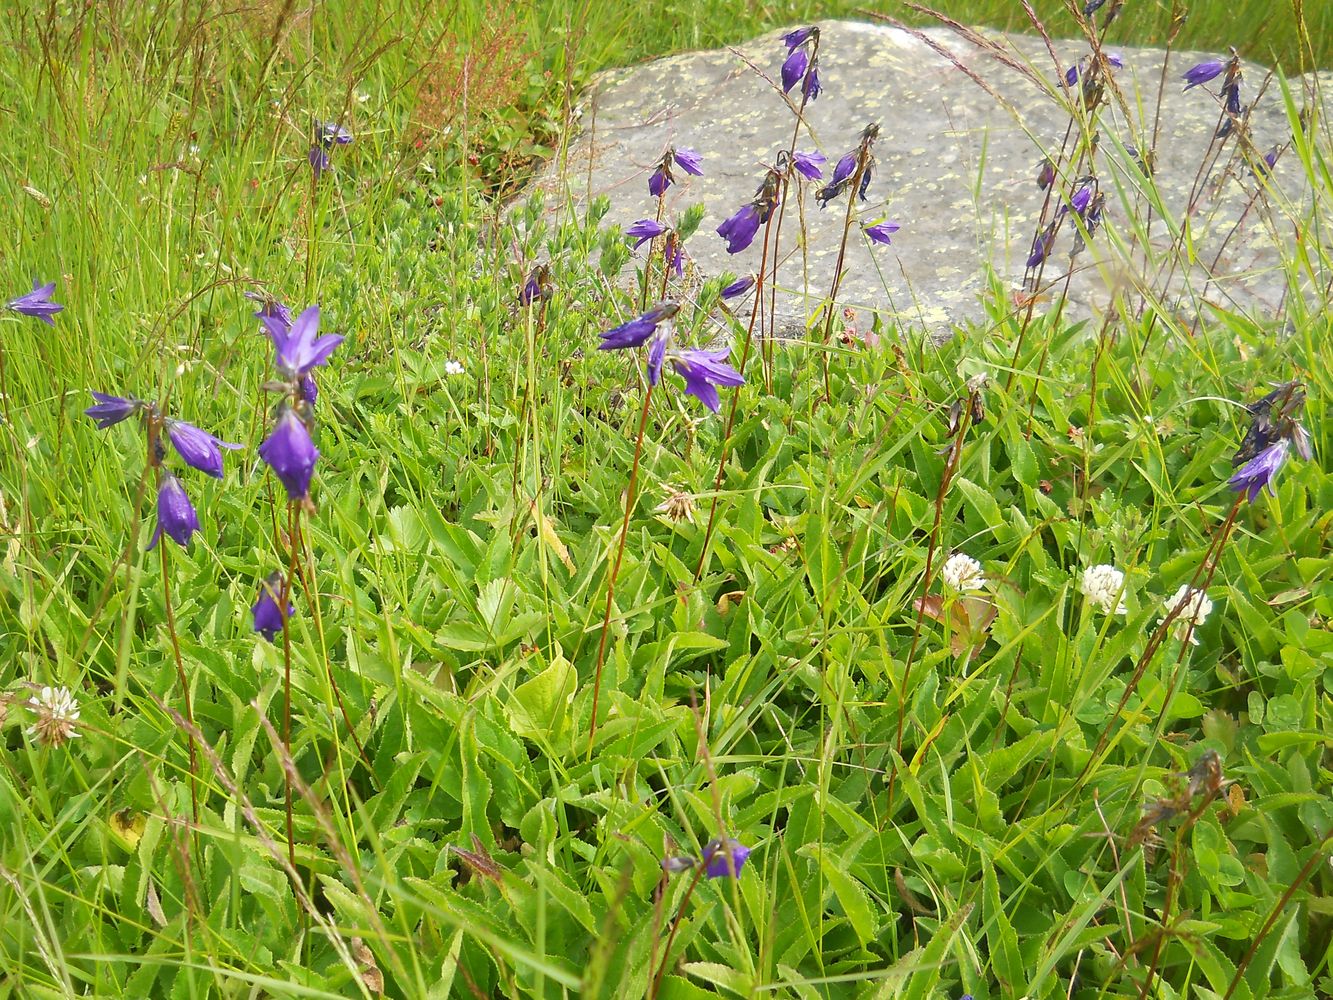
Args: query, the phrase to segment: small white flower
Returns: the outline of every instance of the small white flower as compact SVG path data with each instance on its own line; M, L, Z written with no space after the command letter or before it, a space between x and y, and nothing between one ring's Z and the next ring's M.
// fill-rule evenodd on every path
M1126 615L1128 610L1124 600L1125 574L1111 564L1100 564L1084 569L1081 577L1080 589L1092 604L1108 615Z
M44 745L55 748L80 734L74 730L81 713L71 691L66 687L53 688L45 685L29 703L29 707L38 715L35 722L28 730L28 734Z
M1172 623L1177 635L1183 637L1187 629L1190 630L1190 643L1198 646L1199 641L1193 630L1203 625L1213 608L1213 604L1204 592L1193 588L1186 584L1182 584L1173 596L1164 602L1165 613L1159 620L1159 625L1178 608L1179 613Z
M451 376L463 374L465 370L463 365L459 362L455 360L449 360L445 362L444 369L445 374Z
M963 592L973 590L980 590L986 586L986 580L979 562L962 553L954 553L945 563L941 571L945 585L955 591Z

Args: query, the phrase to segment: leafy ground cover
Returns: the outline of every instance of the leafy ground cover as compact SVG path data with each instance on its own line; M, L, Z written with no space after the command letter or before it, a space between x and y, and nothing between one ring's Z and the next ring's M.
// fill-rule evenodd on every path
M1152 295L1104 328L1062 320L1047 297L1029 315L997 286L990 319L937 345L916 332L854 326L748 358L746 382L706 410L671 362L650 394L641 357L597 350L599 335L643 311L616 279L632 220L530 204L506 215L490 196L531 156L556 143L583 73L614 58L721 39L788 11L653 8L678 34L606 36L601 9L301 10L275 2L237 9L93 7L7 15L2 66L11 136L2 172L7 288L54 280L58 314L22 299L4 316L0 636L5 752L0 770L0 996L558 997L1316 996L1330 988L1329 631L1328 302L1293 294L1278 321L1208 310L1198 326ZM1283 167L1309 176L1307 203L1273 208L1310 237L1288 263L1293 287L1327 287L1328 135L1319 118L1284 150ZM739 367L750 302L722 308L720 276L679 301L675 352L731 334ZM320 306L321 330L346 336L304 390L299 346L255 319L276 302ZM158 410L238 445L211 479L212 447L150 417L141 410L101 430L83 414L94 391L155 401ZM1244 441L1290 452L1271 490L1244 499L1227 483ZM305 504L300 431L266 464L279 398L313 421L319 455ZM156 512L161 455L193 503L198 532L178 505ZM550 261L549 296L518 302L535 262ZM1303 459L1286 407L1308 428L1313 459ZM1204 592L1209 604L1172 602L1183 586ZM682 240L716 238L695 216ZM1265 410L1244 408L1291 379Z

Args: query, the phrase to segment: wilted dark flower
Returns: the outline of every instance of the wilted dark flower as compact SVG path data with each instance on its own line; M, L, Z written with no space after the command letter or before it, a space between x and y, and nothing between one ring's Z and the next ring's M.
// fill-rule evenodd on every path
M818 26L808 26L795 29L783 35L782 39L786 44L789 49L793 49L803 44L813 36L817 39L819 31Z
M542 263L533 268L519 294L518 300L520 305L527 306L537 301L542 301L550 299L553 293L550 281L550 274L549 265Z
M870 226L863 226L864 233L872 242L887 245L891 244L890 236L899 230L900 226L892 222L885 222Z
M716 386L738 386L744 384L743 376L727 362L730 352L728 348L714 351L702 350L687 350L671 358L672 367L685 379L685 393L694 396L713 412L718 412L720 402Z
M280 602L284 586L284 579L281 573L273 572L261 584L259 597L252 609L253 630L272 642L282 630L284 617ZM294 608L288 601L285 618L290 618L294 613Z
M1223 60L1209 60L1191 67L1182 77L1186 82L1185 91L1212 80L1222 73L1228 67L1228 62Z
M151 551L157 544L164 533L183 547L187 545L192 534L200 529L198 518L182 485L175 475L168 472L163 474L158 489L157 524L147 549Z
M729 299L737 297L746 293L755 285L755 277L747 275L736 280L723 288L720 294L723 299Z
M673 318L679 310L678 303L669 300L658 303L644 314L599 335L602 341L599 345L598 350L613 350L637 347L648 341L653 335L659 325Z
M1229 486L1235 491L1247 493L1248 500L1253 503L1264 488L1274 495L1272 483L1288 457L1290 442L1284 438L1271 444L1235 472L1229 481Z
M1094 14L1105 4L1106 0L1088 0L1083 7L1083 13L1085 17L1090 17Z
M1308 461L1312 456L1309 432L1297 420L1303 409L1306 397L1304 387L1296 380L1277 384L1268 394L1245 406L1251 416L1251 424L1242 443L1232 459L1233 466L1238 466L1254 458L1270 445L1281 439L1288 439L1300 458Z
M781 77L784 94L789 92L803 77L809 64L809 55L804 48L793 48L781 67Z
M1255 166L1253 172L1256 178L1266 177L1270 175L1277 161L1279 154L1279 147L1273 146L1261 159Z
M626 236L635 240L635 249L639 248L643 243L648 242L669 231L668 227L652 219L641 219L632 224L625 232Z
M1091 62L1093 57L1085 56L1067 70L1065 77L1066 84L1072 88ZM1117 53L1105 53L1105 59L1109 65L1116 68L1123 68L1124 64L1122 56Z
M287 378L294 378L304 374L314 367L325 364L333 351L345 338L334 333L318 337L319 317L320 311L318 306L311 306L303 311L292 324L285 337L279 342L278 321L264 320L276 347L276 364L280 372Z
M859 163L861 172L857 195L860 200L865 200L873 169L873 157L870 151L870 147L879 134L879 126L875 123L869 123L863 131L858 148L842 156L836 165L829 183L816 192L816 198L822 208L845 191L847 185L855 175Z
M752 850L733 838L715 838L706 844L703 851L706 878L737 877Z
M145 402L132 397L124 398L93 391L92 395L96 401L94 405L86 409L84 413L95 421L99 429L106 429L128 418L148 406Z
M313 442L309 430L293 408L283 405L270 435L258 448L259 457L272 469L285 488L289 499L298 500L308 496L310 483L316 463L320 454Z
M225 442L211 434L183 421L167 418L165 424L168 436L175 449L186 464L213 477L222 479L223 473L221 449L238 450L242 445Z
M797 171L810 180L822 180L822 167L827 161L826 157L821 152L807 152L797 151L792 154L792 164Z
M34 279L32 291L11 300L7 303L8 308L23 315L41 320L49 325L54 326L53 315L63 310L64 306L51 300L55 287L54 282L43 285Z
M1036 181L1039 190L1045 190L1054 182L1056 175L1055 165L1049 157L1044 157L1039 163Z

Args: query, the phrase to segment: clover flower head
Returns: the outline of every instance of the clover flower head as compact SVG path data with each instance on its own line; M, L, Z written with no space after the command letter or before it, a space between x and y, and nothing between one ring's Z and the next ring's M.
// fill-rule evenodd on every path
M183 421L167 418L165 424L168 436L174 448L186 464L215 478L223 479L222 449L234 450L241 448L240 444L228 443L201 429Z
M703 859L705 866L705 874L708 879L739 876L741 869L752 850L733 838L714 838L705 845L703 851Z
M1128 610L1124 600L1125 573L1110 564L1099 564L1084 569L1080 579L1080 589L1090 603L1107 615L1126 615Z
M1191 644L1198 645L1199 641L1194 631L1203 625L1213 608L1213 604L1204 591L1193 588L1188 584L1182 584L1172 596L1164 602L1164 613L1159 619L1159 625L1166 621L1170 615L1177 613L1172 624L1179 638L1189 631Z
M1205 61L1192 67L1184 73L1182 78L1186 81L1185 91L1214 79L1225 71L1228 65L1228 61L1215 59Z
M260 457L273 471L286 490L289 500L301 500L308 496L314 469L320 454L305 423L292 407L284 404L281 408L270 435L259 445L258 452Z
M667 494L666 498L656 507L656 511L675 523L687 522L694 523L695 502L692 495L686 492L672 488Z
M8 301L7 306L10 310L32 318L36 318L51 326L55 325L52 317L64 309L64 305L51 301L55 288L54 282L43 285L35 279L32 291Z
M811 152L795 151L792 155L792 164L796 171L811 180L822 180L822 169L827 160L824 154L817 151Z
M157 545L164 533L182 547L187 547L191 536L201 528L197 515L180 481L174 474L167 472L162 475L158 488L157 524L146 549L151 550Z
M122 397L91 391L95 404L84 411L85 415L93 419L100 429L106 429L125 420L146 408L149 404L133 397Z
M888 221L869 226L863 226L863 230L866 236L874 243L885 245L891 245L891 235L901 229L898 224Z
M711 411L718 412L720 404L716 386L741 386L744 381L743 376L727 362L731 350L725 348L718 350L686 350L671 358L673 369L685 379L685 392L696 397Z
M282 630L284 618L290 619L294 612L294 608L289 601L284 615L279 602L285 586L284 577L280 572L274 572L261 582L260 595L252 609L253 630L272 642Z
M958 593L983 589L987 583L980 562L960 552L950 556L941 569L941 576L945 586Z
M28 707L36 714L36 719L26 732L40 744L52 748L57 748L70 740L81 735L76 729L80 715L80 709L72 692L66 687L43 686L28 703Z
M1246 493L1250 503L1255 502L1262 490L1267 489L1270 495L1275 495L1273 483L1288 457L1292 442L1287 438L1281 438L1261 450L1258 454L1243 465L1230 477L1229 484L1230 488L1238 492Z

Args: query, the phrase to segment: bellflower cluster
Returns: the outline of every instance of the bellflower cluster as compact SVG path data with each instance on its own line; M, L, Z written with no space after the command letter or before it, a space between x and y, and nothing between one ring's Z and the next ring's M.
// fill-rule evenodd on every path
M818 69L818 53L820 33L817 26L808 26L792 31L782 36L789 52L781 68L782 91L789 94L799 81L802 85L802 103L816 100L822 90Z
M714 838L704 845L702 863L704 867L704 874L707 879L738 877L752 850L733 838ZM669 875L691 870L702 862L690 855L669 855L662 860L662 869Z
M316 180L331 166L331 160L328 154L336 146L349 145L353 140L352 134L338 122L316 122L314 126L314 139L307 157Z
M681 168L685 173L696 176L702 176L702 158L696 150L684 147L678 148L673 147L666 150L657 166L649 177L648 186L649 193L655 197L661 197L674 180L672 169L673 163Z
M149 444L149 462L157 476L157 524L146 549L154 549L164 534L184 548L194 533L200 529L200 522L181 481L165 464L166 450L162 440L164 435L185 465L216 478L223 478L223 449L234 450L243 446L226 442L191 424L163 415L155 404L132 397L121 397L93 391L94 404L83 411L101 429L107 429L133 416L140 416Z
M862 201L866 200L866 193L872 177L874 159L871 148L879 133L879 124L871 123L863 129L858 147L843 155L836 164L830 182L816 192L816 198L822 208L835 198L841 195L860 169L857 197Z
M55 288L55 282L43 284L34 279L32 291L7 301L7 308L22 315L37 319L51 326L55 325L52 317L64 309L64 305L51 301Z
M741 252L750 246L762 224L767 222L779 199L779 174L774 170L769 170L754 199L717 227L716 232L726 240L728 253L733 254Z
M601 334L600 350L616 350L633 348L648 344L647 373L650 385L658 385L664 364L669 360L673 369L684 379L686 394L694 396L715 413L720 408L717 386L740 386L744 377L727 362L729 350L676 349L673 342L674 318L680 309L677 303L668 300L659 303L646 313Z
M1233 466L1239 466L1228 482L1234 491L1246 493L1249 502L1254 502L1265 488L1273 495L1273 482L1293 450L1303 461L1312 458L1311 436L1298 419L1304 407L1306 395L1303 387L1299 382L1292 381L1279 384L1267 394L1246 407L1251 416L1251 425L1240 447L1233 458Z

